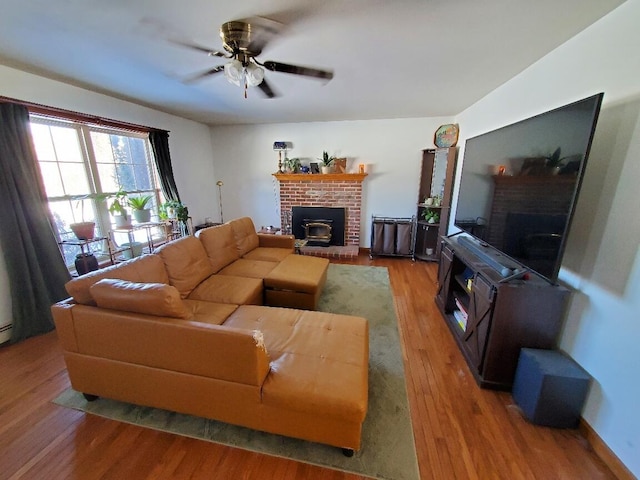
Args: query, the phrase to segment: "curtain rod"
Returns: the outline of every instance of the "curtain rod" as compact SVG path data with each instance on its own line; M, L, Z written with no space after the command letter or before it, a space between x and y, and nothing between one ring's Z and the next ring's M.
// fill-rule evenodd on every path
M98 125L137 131L142 131L148 133L152 131L158 131L169 132L165 130L106 118L68 110L56 107L53 107L3 96L0 96L0 103L5 103L9 102L19 104L27 107L30 113L56 117L74 121L78 121L90 123Z

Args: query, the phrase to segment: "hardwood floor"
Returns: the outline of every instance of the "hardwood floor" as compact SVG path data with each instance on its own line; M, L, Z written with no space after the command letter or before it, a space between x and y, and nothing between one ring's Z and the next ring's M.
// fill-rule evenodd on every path
M616 477L593 452L577 430L559 430L534 426L523 420L509 393L483 390L477 387L434 303L437 265L396 258L378 258L371 261L366 255L341 263L388 266L398 316L416 447L422 479L611 479ZM51 400L69 386L61 351L54 332L0 350L0 479L290 479L355 480L363 477L150 430L104 419L54 405Z

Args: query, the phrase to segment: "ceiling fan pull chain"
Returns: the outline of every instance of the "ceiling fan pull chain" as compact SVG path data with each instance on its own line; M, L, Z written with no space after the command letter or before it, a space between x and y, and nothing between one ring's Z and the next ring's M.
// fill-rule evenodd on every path
M248 87L246 78L245 77L244 88L244 98L247 99L247 89Z

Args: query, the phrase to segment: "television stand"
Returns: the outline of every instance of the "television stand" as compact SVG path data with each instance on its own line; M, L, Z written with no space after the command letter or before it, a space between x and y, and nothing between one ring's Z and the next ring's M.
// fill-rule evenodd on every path
M464 236L454 236L442 238L438 278L438 288L435 301L458 345L476 381L481 387L510 390L513 380L521 348L555 349L561 327L569 291L562 286L550 284L547 280L532 272L523 277L527 270L491 247L478 246L475 240ZM496 268L509 269L511 273L505 276Z
M499 273L503 278L512 276L515 273L520 272L516 265L512 262L505 258L501 259L502 255L489 248L488 244L474 240L470 237L463 235L457 238L458 243L465 247Z

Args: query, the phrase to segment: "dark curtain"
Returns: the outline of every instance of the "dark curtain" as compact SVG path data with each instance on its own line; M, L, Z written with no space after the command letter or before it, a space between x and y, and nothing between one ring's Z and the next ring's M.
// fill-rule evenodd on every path
M52 330L54 325L50 308L52 304L68 296L64 287L70 276L57 245L47 204L45 192L30 133L29 114L25 106L9 103L0 103L0 243L6 264L11 294L13 323L11 343Z
M168 200L180 201L180 198L174 177L169 148L169 144L168 139L169 135L167 131L153 130L149 134L149 139L153 150L156 166L158 170L164 196Z

